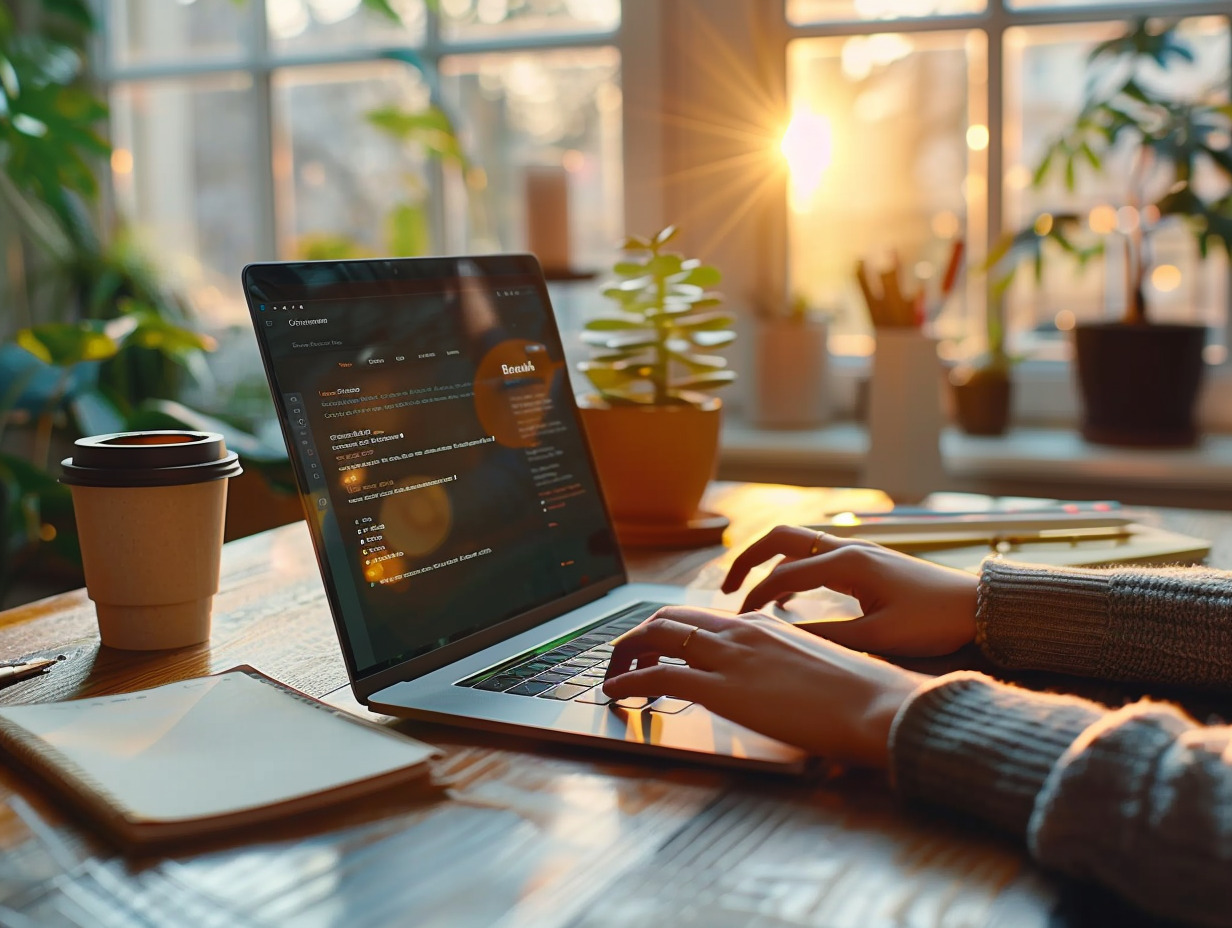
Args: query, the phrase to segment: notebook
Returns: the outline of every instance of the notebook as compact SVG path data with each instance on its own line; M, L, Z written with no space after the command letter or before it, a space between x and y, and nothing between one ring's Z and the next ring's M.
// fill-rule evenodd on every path
M138 692L62 702L0 708L0 748L57 789L123 845L145 845L208 834L308 811L421 777L434 748L345 714L245 666L218 675L181 681Z
M835 535L862 538L946 566L978 573L983 560L994 553L1016 561L1059 567L1107 567L1121 565L1159 566L1200 563L1209 555L1210 541L1135 522L1122 512L1103 514L1083 510L1071 514L1033 512L948 514L944 512L898 518L892 513L862 519L852 518L808 527Z

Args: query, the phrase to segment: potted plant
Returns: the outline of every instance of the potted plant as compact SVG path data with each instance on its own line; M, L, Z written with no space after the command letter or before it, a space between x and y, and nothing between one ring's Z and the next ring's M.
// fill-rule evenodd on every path
M827 317L811 308L805 296L797 295L790 303L785 313L763 313L758 315L755 352L756 374L754 420L758 426L770 428L809 428L824 424L830 416L828 335L829 326Z
M284 449L267 446L228 423L206 417L176 401L192 381L210 383L204 359L214 341L192 330L189 309L143 258L122 226L112 230L109 243L100 240L93 208L99 187L96 171L110 147L97 129L108 110L86 80L84 64L96 23L86 0L24 0L0 8L0 244L9 260L0 299L0 583L0 601L81 585L79 552L68 489L57 481L61 452L81 435L150 428L195 428L225 432L228 444L256 465L250 474L290 478ZM13 594L15 582L26 587Z
M958 425L967 434L978 436L1001 436L1008 428L1013 393L1011 373L1013 361L1006 348L1003 305L999 295L989 298L985 314L987 352L973 362L957 365L951 370L948 377L954 402L954 415Z
M593 357L579 366L597 392L580 400L582 419L593 451L602 487L622 541L628 543L641 525L686 530L696 519L701 497L715 470L722 404L704 391L728 385L735 379L724 358L707 352L733 342L732 316L717 309L722 298L708 289L720 282L720 273L714 268L666 249L678 231L669 226L650 238L631 237L622 245L627 257L613 265L614 278L602 291L615 305L615 311L587 321L582 339L593 348Z
M1075 120L1046 149L1035 171L1034 186L1042 186L1055 172L1062 171L1066 188L1073 191L1079 169L1103 171L1113 150L1130 149L1133 159L1123 203L1132 219L1118 237L1127 265L1125 307L1121 321L1078 324L1075 328L1076 367L1083 404L1083 435L1094 442L1130 445L1183 446L1196 442L1195 408L1203 374L1206 331L1202 326L1152 323L1144 286L1153 265L1153 237L1165 223L1185 223L1204 258L1212 245L1232 250L1232 109L1213 92L1186 99L1163 93L1152 83L1150 71L1166 68L1175 61L1194 61L1193 50L1177 32L1176 22L1162 26L1143 18L1132 25L1124 35L1096 46L1088 57L1091 79L1085 104ZM1011 267L998 284L1002 293L1012 277L1014 265L1025 256L1034 259L1037 279L1042 276L1045 243L1075 258L1080 265L1105 252L1106 240L1085 244L1086 216L1044 213L1025 229L1005 239L989 260ZM1217 179L1221 189L1212 195L1198 189L1199 173Z

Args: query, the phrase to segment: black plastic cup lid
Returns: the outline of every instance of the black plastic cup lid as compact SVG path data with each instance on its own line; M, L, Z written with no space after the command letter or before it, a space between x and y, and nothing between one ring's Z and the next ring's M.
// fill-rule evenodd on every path
M60 482L70 485L98 487L146 487L184 485L238 476L242 471L237 454L226 450L223 436L217 433L188 431L144 431L100 435L78 439L74 444L74 456L63 460Z

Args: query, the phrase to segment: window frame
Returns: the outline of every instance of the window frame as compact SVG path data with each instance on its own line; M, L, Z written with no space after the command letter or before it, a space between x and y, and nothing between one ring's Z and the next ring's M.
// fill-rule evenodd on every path
M1007 193L1005 181L1005 37L1010 28L1126 21L1145 15L1157 14L1150 3L1139 0L1106 4L1076 4L1057 8L1015 9L1009 0L986 0L986 9L968 13L879 20L841 20L796 24L787 17L788 0L781 3L787 44L800 39L895 33L914 34L962 30L982 30L987 42L987 98L984 102L988 128L986 211L984 222L986 231L985 254L990 253L1005 227ZM1072 363L1065 361L1027 360L1017 366L1016 422L1075 423L1078 417L1076 390L1072 386ZM1232 351L1220 364L1208 364L1207 388L1201 404L1200 415L1204 427L1232 431ZM1232 16L1225 0L1168 0L1166 19L1223 16L1232 31ZM836 367L841 382L840 394L854 396L853 386L845 382L868 375L868 359L840 358ZM1225 315L1227 331L1232 332L1232 272L1230 268ZM1232 85L1232 56L1228 63Z
M109 40L110 0L94 0L98 26L91 71L105 99L116 85L199 79L214 76L244 76L251 80L254 103L250 112L258 164L254 179L257 193L253 219L257 229L258 253L252 256L253 261L280 260L275 152L274 79L277 72L287 69L377 62L392 47L388 43L309 52L277 53L270 40L266 0L247 0L247 28L239 54L204 56L180 62L117 64ZM440 74L443 59L463 55L586 48L615 47L621 56L622 77L627 55L640 44L625 41L630 34L624 19L617 29L539 33L516 33L494 38L451 40L443 36L441 16L427 4L424 43L409 46L434 74ZM447 240L446 220L439 164L433 164L431 203L433 229L438 241ZM624 152L653 147L653 140L636 135L631 141L628 113L622 108ZM115 205L110 184L104 184L103 207L109 218L115 216ZM656 28L643 13L639 21L642 28Z
M861 35L981 30L987 38L988 92L985 104L988 124L986 246L990 248L1004 225L1006 196L1004 135L1005 33L1015 27L1123 21L1156 11L1140 0L1106 5L1074 5L1061 8L1015 9L1008 0L988 0L985 10L969 13L883 20L852 19L800 24L788 21L785 0L623 0L620 26L614 30L511 35L494 39L452 41L442 37L439 16L429 9L424 45L414 49L434 69L449 55L614 46L621 57L624 217L626 229L640 231L661 228L688 200L705 195L704 184L676 181L674 160L681 133L658 116L678 91L678 61L705 52L700 43L719 38L741 48L740 12L768 25L771 53L781 58L771 68L769 93L786 100L786 57L789 44L799 39ZM116 66L107 40L108 0L95 0L100 26L94 59L95 75L105 95L117 83L197 78L211 75L246 74L252 79L256 102L251 115L261 164L256 177L258 200L254 214L261 250L252 260L275 260L278 256L274 163L272 79L281 68L370 62L387 46L360 47L334 52L275 54L269 44L265 0L247 0L251 43L239 54L172 63ZM736 246L712 256L725 268L729 296L757 291L765 302L786 298L786 196L768 219L782 230L761 240L755 259ZM1070 363L1062 361L1026 361L1016 367L1018 421L1072 423L1079 417ZM1205 427L1232 431L1232 355L1220 365L1211 365L1201 415ZM841 406L850 414L858 380L868 373L867 359L842 357L834 364ZM1225 0L1169 0L1168 17L1223 16L1232 22ZM687 5L714 11L712 34L705 39L678 28ZM745 377L728 396L737 411L752 377ZM104 185L104 209L114 214L109 185ZM443 230L443 211L436 193L437 231ZM1232 333L1232 285L1226 313ZM752 318L745 318L740 327L748 331Z

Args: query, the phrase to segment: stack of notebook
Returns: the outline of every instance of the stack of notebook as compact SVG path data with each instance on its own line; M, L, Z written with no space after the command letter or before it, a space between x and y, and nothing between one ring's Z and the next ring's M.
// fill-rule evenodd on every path
M1115 503L1092 504L1059 504L1049 508L955 513L914 511L861 515L846 513L811 528L844 537L859 537L944 565L977 572L982 561L992 554L1020 561L1053 566L1101 567L1120 564L1169 565L1201 563L1209 553L1211 542L1137 522Z

